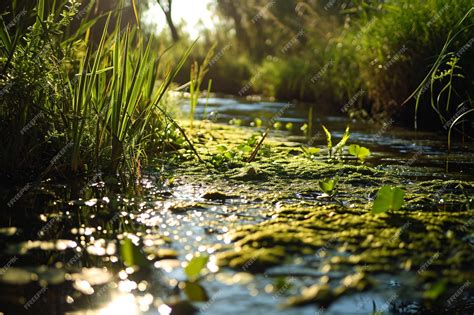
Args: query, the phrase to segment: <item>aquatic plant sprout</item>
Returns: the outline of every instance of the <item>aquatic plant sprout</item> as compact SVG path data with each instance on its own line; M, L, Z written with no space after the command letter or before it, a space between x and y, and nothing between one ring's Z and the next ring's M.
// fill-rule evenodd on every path
M383 213L389 211L397 211L403 206L404 202L404 191L399 187L383 186L378 192L373 204L371 211L374 214L378 214Z
M340 141L333 148L332 137L331 132L323 125L322 124L322 129L323 129L326 136L327 145L328 157L330 160L334 157L340 157L342 154L345 146L350 137L350 130L349 126L347 126L343 135Z
M324 179L322 180L318 183L321 190L326 194L331 196L332 195L335 193L336 187L338 181L338 177L334 177L336 178L332 178Z
M357 145L358 144L352 144L349 146L348 153L356 157L360 162L364 162L367 157L370 156L371 153L369 149L365 147Z

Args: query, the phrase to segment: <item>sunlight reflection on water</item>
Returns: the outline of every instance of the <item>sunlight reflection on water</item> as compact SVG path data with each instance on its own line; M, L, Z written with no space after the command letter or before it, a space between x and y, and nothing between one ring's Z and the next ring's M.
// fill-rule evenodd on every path
M117 297L113 299L111 303L103 309L98 312L98 315L137 315L141 313L137 305L136 300L133 294L122 295Z

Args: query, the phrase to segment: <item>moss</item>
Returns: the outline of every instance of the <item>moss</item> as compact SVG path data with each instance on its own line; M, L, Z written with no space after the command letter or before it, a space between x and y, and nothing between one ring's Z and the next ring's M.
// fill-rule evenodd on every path
M232 228L228 233L233 246L218 249L217 256L220 265L238 269L261 272L272 266L282 264L290 257L314 257L319 261L316 267L326 272L341 271L348 273L363 269L368 277L381 273L393 273L410 272L418 280L420 291L424 282L433 283L439 280L439 273L448 278L449 288L454 289L467 280L474 281L474 275L470 266L474 260L474 253L470 244L465 238L469 235L465 225L474 214L472 204L474 182L440 179L427 180L417 182L400 174L395 168L382 170L352 162L345 161L328 162L323 158L312 160L305 157L300 150L278 138L269 138L266 142L269 146L270 155L259 155L252 164L243 163L239 166L218 171L206 169L201 164L201 170L180 169L178 175L183 181L209 185L224 195L237 195L252 203L264 204L261 222ZM211 160L215 145L223 144L229 146L238 145L254 134L252 129L208 125L211 140L197 145L198 150L205 160ZM397 212L373 216L369 211L371 202L380 186L387 184L401 186L406 192L405 206ZM326 287L315 287L311 296L293 300L290 304L299 304L309 301L333 299L348 291L332 286L327 292ZM335 198L324 198L318 187L319 180L339 176ZM440 257L435 259L426 274L417 272L438 252ZM435 269L438 273L438 277L432 276Z
M271 266L282 264L284 262L285 254L285 249L280 246L274 246L271 248L253 248L249 247L239 248L237 250L227 251L219 254L219 264L222 266L228 266L232 268L240 268L245 271L261 272Z

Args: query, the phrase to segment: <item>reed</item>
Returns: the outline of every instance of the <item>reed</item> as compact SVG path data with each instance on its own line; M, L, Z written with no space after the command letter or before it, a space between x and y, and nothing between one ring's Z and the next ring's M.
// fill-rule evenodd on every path
M168 113L164 103L164 99L174 80L187 59L194 45L190 45L174 65L162 64L162 54L156 54L153 49L154 38L143 33L136 24L121 29L123 2L117 12L107 14L101 38L98 44L85 45L89 28L98 19L84 20L75 32L68 31L68 24L77 12L78 5L65 14L65 1L48 4L43 0L38 0L34 9L28 14L35 17L32 27L18 28L13 38L4 22L0 19L0 65L6 73L1 76L2 100L6 100L1 108L0 115L2 119L1 131L17 126L11 133L13 137L1 139L9 150L2 158L2 171L10 167L7 162L23 160L14 167L19 169L37 159L45 163L50 160L48 151L58 151L67 148L46 170L59 169L69 170L74 174L94 169L107 170L110 174L125 173L138 177L149 155L161 154L167 150L171 142L176 140L176 136L185 138L193 150L191 140L185 136L184 131ZM41 121L32 126L30 133L20 134L18 129L23 128L37 113L42 113ZM39 59L28 63L27 55L37 55ZM41 50L45 43L53 43L47 51ZM26 67L30 76L18 76ZM136 19L139 26L139 15L134 5ZM31 168L43 168L34 162ZM58 18L62 19L62 24L54 23ZM200 71L200 81L205 73ZM60 60L71 60L67 64ZM115 23L111 30L112 19ZM47 78L39 81L40 76ZM37 81L46 83L41 86Z

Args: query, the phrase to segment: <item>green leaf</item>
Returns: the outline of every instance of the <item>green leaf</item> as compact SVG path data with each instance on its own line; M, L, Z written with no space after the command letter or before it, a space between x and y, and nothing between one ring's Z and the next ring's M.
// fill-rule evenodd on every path
M254 119L255 127L260 128L262 125L262 120L260 118L256 118Z
M241 126L242 122L242 121L243 120L234 118L230 120L229 123L229 124L237 126Z
M207 302L209 299L207 294L204 288L200 285L194 282L187 281L185 284L184 291L190 302Z
M150 267L150 263L142 252L129 238L125 238L120 245L120 252L122 260L126 266L137 266L143 268Z
M252 151L253 150L251 146L244 144L242 144L238 146L237 149L243 153L247 153Z
M186 267L184 268L185 273L190 280L193 280L197 278L201 272L208 262L209 256L205 255L200 255L202 256L197 256L193 257Z
M446 281L444 280L440 280L442 281L439 281L433 285L427 290L423 293L423 297L427 299L435 300L446 291Z
M308 124L306 123L302 125L300 129L305 135L308 133Z
M357 144L353 144L349 146L349 154L353 155L354 156L358 159L363 162L371 153L369 149L358 145Z
M132 0L131 2L132 2L133 9L138 26L139 30L141 28L141 24L139 11L136 3L136 0Z
M11 40L9 35L8 30L6 26L2 17L0 15L0 42L5 50L6 50L6 54L10 54L11 46Z
M247 145L252 146L256 145L258 142L258 138L260 138L256 135L252 135L246 142Z
M228 150L227 146L223 145L218 145L217 148L218 151L222 153L228 151Z
M223 155L226 159L230 160L234 158L234 154L230 151L228 151L223 154Z
M335 147L334 154L341 154L343 149L350 137L350 129L348 125L341 140L339 142Z
M337 183L337 178L333 178L335 179L325 179L321 181L319 181L319 186L323 192L329 195L331 195L333 192Z
M302 147L302 149L305 155L309 157L313 156L319 153L321 149L316 147Z
M390 210L395 211L399 210L404 204L404 192L401 188L397 187L387 186L383 186L378 192L372 208L372 213L377 214L383 213Z

